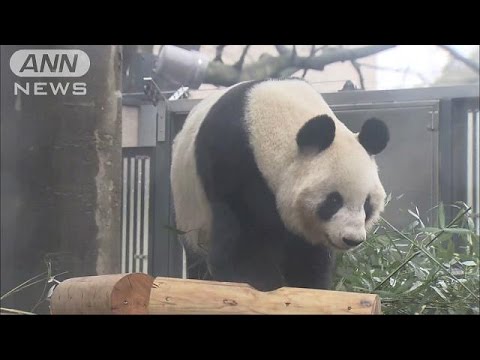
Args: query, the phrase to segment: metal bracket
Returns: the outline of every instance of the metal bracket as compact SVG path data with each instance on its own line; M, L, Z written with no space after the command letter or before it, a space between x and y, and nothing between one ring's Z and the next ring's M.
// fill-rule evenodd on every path
M171 101L177 100L181 98L188 98L189 96L189 87L185 87L181 86L171 97L170 96L168 100Z
M428 124L427 125L427 130L432 131L438 131L438 117L439 111L437 110L431 110L433 111L429 111L429 113L431 116L431 117Z
M159 101L163 98L163 100L167 101L161 90L154 80L150 77L145 77L144 79L143 77L144 83L144 90L145 94L155 107L157 105Z
M338 90L338 92L353 91L363 90L359 88L350 80L347 80L342 88L343 89Z
M181 98L189 98L189 87L182 86L177 90L175 92L171 91L162 91L153 78L149 77L143 78L144 82L144 90L145 94L155 107L162 98L165 101L172 101L177 100ZM169 94L174 93L167 99L164 94Z
M189 88L182 86L167 99L164 95L165 92L160 91L160 89L152 78L144 78L145 84L145 92L157 109L157 142L164 142L166 138L166 129L167 103L178 99L188 97ZM161 98L165 101L160 101Z
M166 102L159 102L157 106L157 142L164 142L166 138L166 123L167 109Z

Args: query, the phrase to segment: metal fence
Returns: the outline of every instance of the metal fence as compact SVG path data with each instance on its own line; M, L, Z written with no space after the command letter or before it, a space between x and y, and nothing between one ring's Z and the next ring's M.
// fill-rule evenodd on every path
M151 179L152 175L151 170L151 155L143 148L124 149L123 160L123 178L122 201L122 226L121 269L122 273L127 272L140 272L149 273L149 247L151 240L150 217L151 219Z

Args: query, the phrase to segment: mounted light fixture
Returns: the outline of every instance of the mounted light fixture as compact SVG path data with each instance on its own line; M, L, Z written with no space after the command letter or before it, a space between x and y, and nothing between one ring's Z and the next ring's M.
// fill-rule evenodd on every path
M155 63L154 71L158 76L179 87L184 86L192 89L196 89L202 84L209 61L208 57L195 50L188 50L170 45L164 45L161 50Z

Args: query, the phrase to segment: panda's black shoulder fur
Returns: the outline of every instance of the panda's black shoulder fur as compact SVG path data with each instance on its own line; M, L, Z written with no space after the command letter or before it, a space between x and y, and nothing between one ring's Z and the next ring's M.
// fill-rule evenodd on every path
M322 246L313 247L286 229L278 213L274 194L268 186L256 163L253 151L250 145L245 122L245 108L248 92L261 81L252 81L240 84L230 89L212 106L201 125L195 141L195 154L197 171L211 208L213 217L208 262L212 277L220 281L246 282L261 290L270 290L284 286L300 286L327 289L332 261L329 250Z
M250 147L245 125L244 116L246 97L250 89L261 81L252 81L240 84L227 91L212 107L207 114L200 128L196 138L195 151L198 174L203 185L208 199L212 202L222 200L234 190L243 177L255 175L256 163Z

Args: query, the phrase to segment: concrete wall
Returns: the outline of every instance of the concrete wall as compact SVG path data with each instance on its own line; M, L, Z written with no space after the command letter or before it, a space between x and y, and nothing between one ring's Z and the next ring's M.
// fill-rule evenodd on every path
M120 268L121 150L121 64L120 47L107 45L91 46L45 46L1 45L1 287L2 293L45 270L45 259L50 259L53 266L52 272L70 271L63 278L67 277L118 272ZM81 78L19 78L12 73L9 66L10 57L16 50L29 48L61 48L81 49L88 54L91 63L89 72ZM25 81L62 82L81 81L87 83L87 96L51 95L37 96L21 94L14 96L14 82L24 83ZM2 306L19 308L29 310L41 294L44 283L2 301Z

